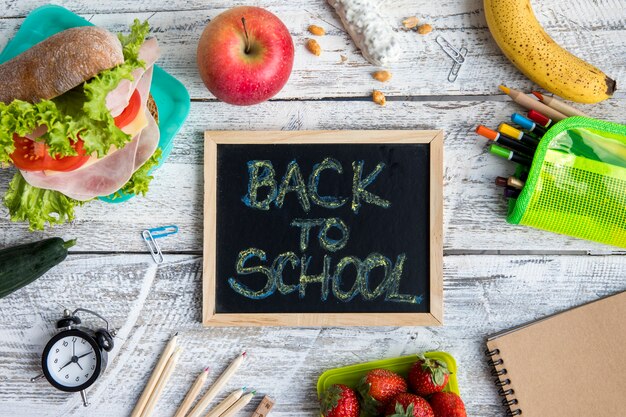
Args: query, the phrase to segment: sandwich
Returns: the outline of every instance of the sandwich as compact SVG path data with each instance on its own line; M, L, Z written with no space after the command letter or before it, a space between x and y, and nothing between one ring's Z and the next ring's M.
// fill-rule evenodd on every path
M156 106L150 94L153 66L160 53L156 39L146 39L150 25L135 20L128 35L114 35L104 29L93 26L71 28L51 36L0 66L0 166L17 168L3 199L12 220L28 222L31 230L42 230L47 222L50 226L74 220L74 208L98 197L146 193L151 179L150 172L160 159L158 117Z

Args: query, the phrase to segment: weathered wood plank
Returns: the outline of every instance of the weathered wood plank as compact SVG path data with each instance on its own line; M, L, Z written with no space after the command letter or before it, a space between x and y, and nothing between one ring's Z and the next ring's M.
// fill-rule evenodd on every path
M576 251L600 253L618 250L607 246L505 223L506 202L492 180L499 175L511 175L514 170L513 164L488 154L485 141L472 132L477 124L484 123L493 127L500 121L508 120L510 114L521 109L510 101L468 101L391 102L384 109L368 101L346 102L272 102L245 108L215 102L193 103L189 119L177 138L170 160L155 174L155 179L146 198L137 198L117 206L96 201L77 209L77 219L72 226L63 226L33 236L26 227L8 222L5 206L0 206L0 248L44 236L80 237L76 251L145 252L146 248L140 236L141 229L176 223L180 228L180 234L161 240L162 249L168 251L202 251L203 149L202 134L203 130L270 130L293 129L309 130L342 129L445 129L444 149L444 248L448 251L515 251L519 250ZM615 121L623 120L624 99L614 99L596 106L591 115ZM0 195L4 195L13 172L0 169Z
M316 2L301 1L298 5L291 2L258 2L273 10L289 27L297 48L293 72L289 82L276 98L291 99L369 96L374 88L382 89L389 96L457 95L498 94L497 86L500 82L529 91L533 86L501 53L494 43L486 26L480 1L474 0L468 4L458 1L446 2L442 5L432 2L416 8L412 1L404 0L386 10L390 22L397 24L403 52L401 60L392 66L393 79L384 85L372 79L370 75L376 68L365 61L341 26L340 21L326 2L321 0ZM195 57L198 40L206 22L232 5L223 1L197 11L199 3L177 6L185 10L156 12L160 7L147 2L136 5L123 1L118 10L115 5L97 6L90 2L88 6L76 5L75 10L94 23L115 31L125 31L135 17L149 20L161 46L162 56L157 63L182 81L188 88L193 99L213 99L198 76ZM626 55L626 45L622 40L626 35L623 23L623 13L609 13L614 8L626 8L625 0L602 7L586 2L577 2L578 7L572 8L570 2L561 1L554 5L545 5L537 12L556 40L566 48L595 64L619 81L626 77L626 63L619 59L606 59ZM470 51L456 83L448 83L447 77L453 62L434 41L437 34L444 35L457 49L464 45ZM319 58L306 51L304 44L310 34L305 30L310 23L319 23L328 29L328 35L318 40L325 51ZM401 30L399 25L403 17L414 14L433 24L435 32L427 36ZM21 19L0 20L0 48L12 36ZM161 3L168 11L177 4ZM19 2L10 2L9 11L14 10ZM349 60L341 63L340 55L345 55ZM147 12L148 4L155 10ZM43 2L30 2L32 6ZM31 6L19 10L31 10Z
M128 415L170 335L178 331L185 351L155 415L168 416L172 414L200 370L206 365L212 368L211 382L230 360L245 348L250 354L250 360L231 382L221 398L231 389L244 385L273 396L278 402L271 414L277 417L317 416L315 381L324 370L353 363L408 354L424 350L444 350L456 357L459 368L459 385L471 416L498 416L504 414L483 357L484 339L488 334L626 289L626 257L615 256L445 256L445 326L434 328L403 327L397 328L201 328L201 258L193 256L173 255L158 270L147 255L90 256L74 255L38 281L0 301L0 352L0 402L3 415L24 415L26 403L29 415L65 416L85 415L79 396L57 392L44 381L34 384L27 381L39 371L39 355L63 306L73 308L80 306L96 310L111 319L120 332L113 358L104 377L90 392L92 405L88 413L93 416ZM258 399L245 410L252 411Z

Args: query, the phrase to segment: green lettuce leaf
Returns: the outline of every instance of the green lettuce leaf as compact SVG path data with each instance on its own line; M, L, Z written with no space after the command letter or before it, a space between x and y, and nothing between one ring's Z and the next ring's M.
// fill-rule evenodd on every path
M134 173L129 181L119 190L113 195L113 199L121 197L126 194L132 194L145 196L148 190L150 183L154 177L149 173L153 168L157 166L162 155L162 150L158 147L154 154Z
M125 62L117 67L102 72L82 85L52 100L43 100L34 104L18 100L8 104L0 103L0 163L11 163L9 155L15 150L12 141L13 133L23 136L31 132L40 125L46 125L49 131L41 137L48 144L50 155L68 156L77 154L71 145L80 137L85 142L84 149L90 154L95 152L99 158L106 155L112 146L120 148L133 139L115 126L113 117L106 108L106 95L116 87L122 79L132 80L132 70L146 66L138 57L139 49L149 30L148 22L141 23L136 19L133 24L129 36L119 35L123 50Z
M30 231L43 230L46 222L51 226L72 221L74 218L74 208L83 204L83 202L72 199L57 191L40 189L32 186L27 183L20 172L18 171L10 183L9 188L4 197L4 203L9 210L10 216L12 221L28 221Z

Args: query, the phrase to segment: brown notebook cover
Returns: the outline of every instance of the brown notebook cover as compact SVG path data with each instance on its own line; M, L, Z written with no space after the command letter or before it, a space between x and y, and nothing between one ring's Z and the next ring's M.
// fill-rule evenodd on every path
M508 407L507 415L520 415L527 417L626 417L626 291L621 293L587 304L490 336L487 340L489 362L504 405Z

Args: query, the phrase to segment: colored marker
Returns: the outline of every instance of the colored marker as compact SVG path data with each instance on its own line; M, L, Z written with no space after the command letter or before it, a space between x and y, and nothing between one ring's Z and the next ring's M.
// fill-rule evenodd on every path
M517 198L520 194L521 191L520 190L508 187L504 189L503 193L506 198Z
M501 123L498 128L499 132L505 135L518 140L525 144L533 149L535 149L539 143L538 139L535 138L527 134L522 131L511 126L505 123Z
M537 136L542 137L546 133L546 129L529 119L525 117L518 113L513 113L511 117L511 121L516 124L527 130L536 134Z
M539 112L535 110L529 110L527 114L529 119L530 119L546 129L550 127L552 124L552 120L546 116Z
M495 180L495 184L500 187L507 187L508 181L508 179L504 177L498 176L497 176Z
M507 179L507 186L520 190L524 188L525 182L515 177L512 176Z
M584 116L589 117L588 115L581 111L553 97L545 96L539 92L535 91L532 91L532 94L536 97L542 102L552 108L568 116Z
M490 153L509 160L523 165L530 166L533 161L528 157L520 154L497 145L491 145L489 149Z
M501 91L508 95L514 101L522 106L527 109L533 109L539 111L554 120L558 121L567 118L567 116L560 112L546 105L539 101L532 98L520 91L501 85L499 87Z
M490 140L498 143L506 147L529 156L533 156L534 152L534 149L524 145L519 140L511 139L501 134L482 125L479 125L476 129L476 133Z

